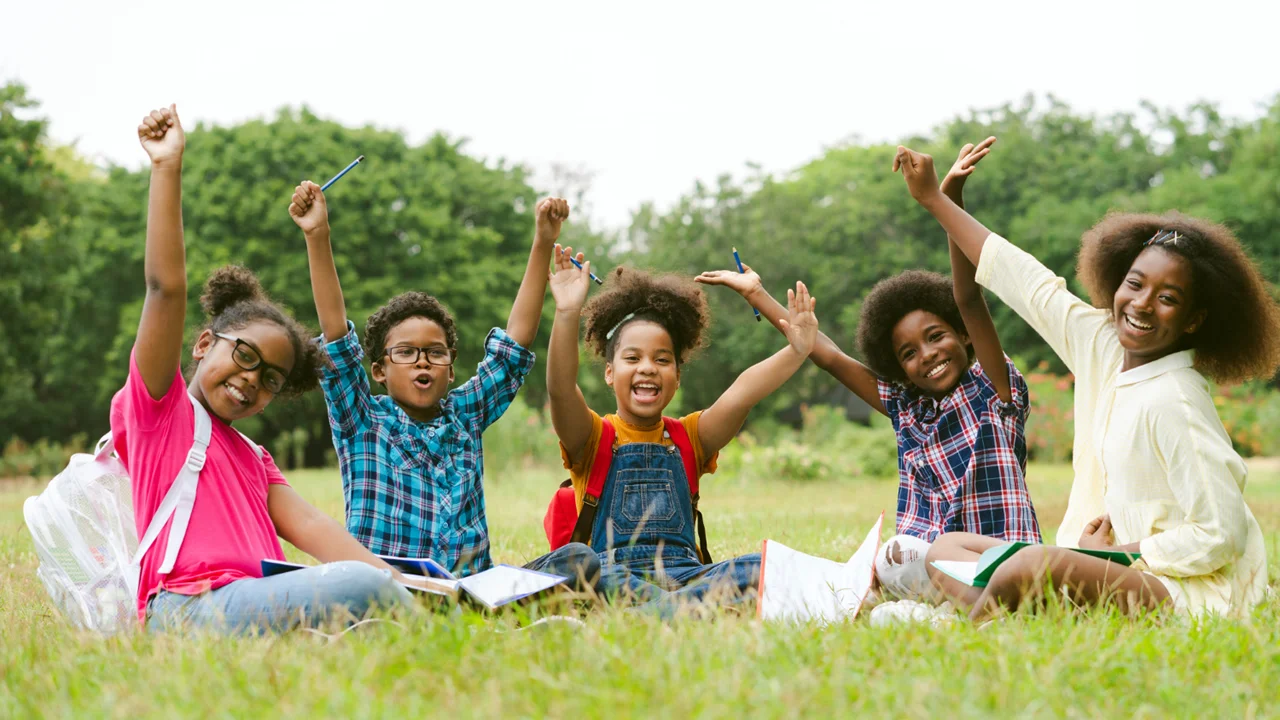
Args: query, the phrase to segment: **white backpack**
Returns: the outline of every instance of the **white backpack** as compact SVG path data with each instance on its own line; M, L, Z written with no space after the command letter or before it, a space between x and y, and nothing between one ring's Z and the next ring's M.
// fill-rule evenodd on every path
M170 573L184 538L193 509L200 472L204 466L212 428L209 414L196 399L188 395L195 414L194 442L181 469L139 543L136 533L130 477L115 453L111 433L104 435L92 454L74 454L66 468L53 479L43 493L25 500L23 511L40 563L36 572L54 602L75 627L108 635L138 628L136 604L141 561L169 519L173 518L160 575ZM246 440L261 459L262 449L245 436Z

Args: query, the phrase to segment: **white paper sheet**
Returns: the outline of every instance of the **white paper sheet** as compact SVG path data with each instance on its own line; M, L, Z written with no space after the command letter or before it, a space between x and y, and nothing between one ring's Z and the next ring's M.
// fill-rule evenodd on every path
M772 540L765 540L759 603L759 615L762 619L801 622L816 620L824 624L854 618L871 587L883 518L882 514L847 564L807 555Z

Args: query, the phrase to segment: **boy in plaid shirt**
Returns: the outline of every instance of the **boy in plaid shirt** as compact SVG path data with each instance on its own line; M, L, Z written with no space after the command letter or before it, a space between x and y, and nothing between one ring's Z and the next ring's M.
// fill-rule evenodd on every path
M1029 407L1027 386L1021 374L1004 353L976 279L974 265L951 245L952 280L932 272L908 271L879 282L863 302L857 340L867 366L843 353L829 338L822 334L809 357L891 421L897 435L900 479L897 512L897 535L885 543L876 564L876 575L886 593L905 600L881 607L899 617L927 615L915 601L934 597L924 558L930 544L941 533L961 530L1009 541L1041 542L1038 523L1025 482L1026 448L1024 429ZM745 273L723 272L703 273L700 282L731 286L772 321L781 306L764 292L759 276L747 267ZM962 207L962 185L996 140L992 137L975 146L967 144L942 184L942 191Z
M504 330L493 328L485 342L485 356L471 379L451 392L458 339L452 316L436 298L417 291L396 296L369 318L363 349L347 316L332 253L325 198L317 185L308 181L296 187L289 212L306 236L313 291L329 362L321 379L342 476L348 531L377 555L432 559L465 576L491 567L483 485L482 432L504 414L534 363L534 354L528 349L538 330L552 249L570 209L564 199L548 198L537 205L535 238L524 276ZM598 575L598 560L588 546L573 543L525 566L569 577L573 588ZM368 353L373 379L386 387L387 395L373 395L361 361Z

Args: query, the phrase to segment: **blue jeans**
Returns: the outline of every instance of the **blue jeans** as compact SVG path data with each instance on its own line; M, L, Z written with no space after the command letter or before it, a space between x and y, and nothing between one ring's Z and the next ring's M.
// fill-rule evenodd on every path
M358 561L342 561L307 568L269 577L238 580L217 589L193 596L161 591L149 601L146 613L146 626L149 631L182 628L241 634L254 634L261 631L281 632L333 622L355 622L375 609L388 609L411 605L411 595L390 573Z
M663 618L672 618L684 610L722 608L740 609L756 599L761 571L761 555L754 553L707 565L701 563L689 553L677 547L661 554L660 572L655 573L652 567L655 559L651 548L636 548L635 558L625 558L626 552L633 548L617 548L613 562L603 562L604 572L630 576L628 583L645 585L657 591L647 596L636 594L642 600L649 600L637 608L642 611L653 611ZM658 584L651 585L643 580Z
M582 543L569 543L524 565L525 569L533 570L569 578L564 587L573 591L597 590L595 579L600 572L600 563L596 553L588 546Z

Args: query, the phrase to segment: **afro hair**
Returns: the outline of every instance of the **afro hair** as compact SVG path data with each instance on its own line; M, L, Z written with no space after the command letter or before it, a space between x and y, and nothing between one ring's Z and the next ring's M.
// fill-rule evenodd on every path
M1115 295L1134 261L1157 235L1163 236L1154 246L1187 259L1192 269L1194 286L1189 290L1195 307L1208 311L1201 330L1191 335L1188 347L1196 348L1195 368L1218 382L1236 382L1251 378L1271 378L1280 364L1280 311L1266 280L1231 231L1219 224L1173 213L1163 215L1113 213L1103 219L1083 236L1077 271L1095 306L1113 311ZM1177 242L1168 242L1176 232Z
M905 383L906 376L897 357L892 338L894 328L903 317L917 310L924 310L940 317L960 333L967 332L954 296L952 280L942 274L919 270L909 270L878 282L866 297L862 305L856 340L859 351L873 372L888 380ZM972 360L973 353L970 347L969 354Z
M606 291L593 298L584 308L586 341L596 355L608 361L612 359L620 332L612 332L631 322L646 320L657 323L671 335L677 362L682 365L691 354L705 344L710 318L709 308L703 290L689 278L672 274L655 275L644 271L619 267L614 270Z
M421 292L412 291L403 293L393 298L369 317L365 328L365 351L371 361L378 362L385 352L387 337L391 330L403 321L412 317L422 317L437 323L445 332L447 344L450 349L457 349L457 332L454 320L450 313L435 297Z

